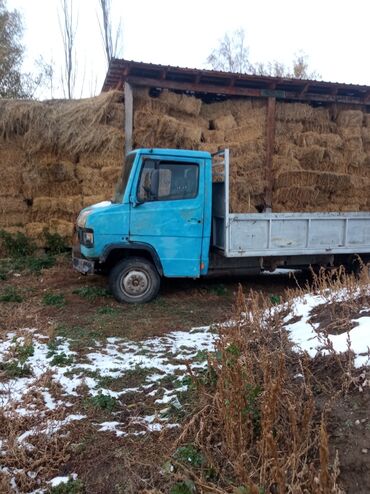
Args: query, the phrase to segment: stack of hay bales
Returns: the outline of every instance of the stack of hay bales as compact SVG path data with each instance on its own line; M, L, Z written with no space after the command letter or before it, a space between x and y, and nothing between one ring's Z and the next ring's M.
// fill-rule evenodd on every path
M44 228L67 238L71 238L77 214L82 207L112 196L114 185L122 169L124 136L122 131L123 113L123 95L119 92L110 92L94 98L76 101L56 100L43 102L31 101L1 100L0 106L0 229L4 228L10 231L21 231L36 239L41 239Z
M78 212L82 207L112 197L115 183L122 169L124 142L123 125L124 117L123 92L113 91L90 99L74 101L57 100L44 102L7 100L0 101L0 227L13 231L19 230L38 239L45 228L70 238ZM272 211L277 212L352 211L370 210L370 114L347 106L324 108L301 103L276 102L276 129L272 176ZM257 212L263 209L268 187L266 163L266 125L267 101L262 98L233 98L208 104L195 97L164 90L156 97L151 97L148 89L134 89L134 147L161 147L205 150L213 152L229 146L231 153L230 186L230 208L232 212Z
M273 210L277 212L354 211L370 210L370 150L368 138L369 132L369 115L359 110L341 108L335 114L326 108L314 108L308 104L292 103L277 103L276 150L273 161L274 177Z

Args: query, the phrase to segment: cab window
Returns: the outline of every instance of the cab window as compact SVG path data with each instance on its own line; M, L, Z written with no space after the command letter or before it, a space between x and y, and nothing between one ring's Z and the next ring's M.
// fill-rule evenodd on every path
M198 192L198 187L199 167L197 163L185 162L163 161L165 160L157 161L148 159L144 161L139 180L137 195L140 202L188 199L196 197Z

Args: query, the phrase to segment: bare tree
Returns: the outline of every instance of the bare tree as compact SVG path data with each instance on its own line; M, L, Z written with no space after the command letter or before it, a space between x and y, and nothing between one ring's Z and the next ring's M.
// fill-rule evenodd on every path
M284 64L276 60L271 62L263 63L261 62L251 63L249 59L249 49L245 42L245 31L241 28L231 33L225 33L224 38L219 41L219 46L211 52L207 59L207 63L213 69L233 72L238 73L249 73L259 75L265 75L279 77L306 79L318 79L322 77L317 72L309 70L308 60L308 56L303 52L296 53L291 67Z
M219 40L219 46L211 52L207 59L207 63L215 70L227 71L239 73L249 72L252 69L249 61L249 50L245 42L245 31L241 28L232 33L225 33L223 39Z
M76 62L76 51L75 49L76 35L78 23L78 19L75 15L72 4L72 0L60 0L59 25L62 38L64 54L64 67L62 70L62 82L64 94L70 99L72 98L75 86L77 69Z
M111 59L119 56L122 51L122 28L121 17L118 21L117 27L115 31L113 27L112 10L111 0L99 0L99 3L101 16L98 15L98 18L102 41L106 57L107 63L109 65Z

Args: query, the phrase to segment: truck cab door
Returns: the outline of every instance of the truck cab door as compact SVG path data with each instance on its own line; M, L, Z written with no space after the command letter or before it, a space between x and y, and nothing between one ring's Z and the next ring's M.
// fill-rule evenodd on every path
M130 241L147 244L153 247L157 253L162 264L164 275L171 277L198 277L200 273L204 217L204 160L200 159L166 156L150 156L143 156L135 187L132 196L132 203L130 215Z

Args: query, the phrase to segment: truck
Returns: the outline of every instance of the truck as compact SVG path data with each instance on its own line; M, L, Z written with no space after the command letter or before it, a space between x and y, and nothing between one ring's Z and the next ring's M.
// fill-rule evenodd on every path
M214 154L204 151L178 149L144 148L128 153L113 199L84 208L78 216L73 254L73 267L82 274L105 273L109 275L110 290L118 302L139 303L149 302L158 294L162 278L196 278L226 274L238 276L273 271L278 268L303 269L312 266L331 267L341 265L355 267L359 255L365 263L370 259L370 212L336 213L330 212L304 213L300 212L278 213L267 210L257 213L231 213L229 204L230 192L230 151L226 149Z

